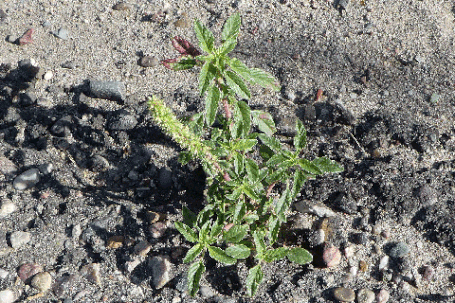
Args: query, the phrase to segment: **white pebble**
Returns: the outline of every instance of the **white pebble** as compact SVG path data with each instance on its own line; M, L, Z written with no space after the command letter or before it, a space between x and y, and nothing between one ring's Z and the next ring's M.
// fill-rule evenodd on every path
M52 79L53 78L53 74L52 71L48 71L44 74L43 79L47 81L48 81Z
M8 289L1 291L0 292L0 302L5 303L12 303L16 300L16 296L14 292L12 290Z
M0 218L3 218L9 215L15 211L16 209L16 205L10 200L4 200L1 202L0 211Z

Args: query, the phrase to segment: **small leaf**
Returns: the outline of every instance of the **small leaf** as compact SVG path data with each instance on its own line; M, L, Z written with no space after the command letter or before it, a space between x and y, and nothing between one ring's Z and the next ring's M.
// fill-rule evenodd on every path
M202 244L198 243L189 250L186 255L183 261L185 263L189 263L193 261L202 251L204 247L203 246Z
M185 239L192 243L197 242L198 237L197 236L195 232L187 225L181 222L175 222L175 226L178 231L185 237Z
M276 213L282 222L286 222L286 216L285 214L288 210L291 204L292 200L290 196L289 184L287 184L286 189L282 194L275 207Z
M195 21L194 29L197 37L199 41L199 45L205 52L210 53L213 49L214 37L211 31L204 25L199 22L199 20Z
M228 86L240 97L245 99L249 99L251 98L251 94L247 86L241 78L234 73L230 71L226 71L224 75Z
M223 238L224 238L226 242L235 243L237 243L244 239L247 234L248 230L248 226L246 225L234 225L234 226L224 233Z
M195 60L190 56L180 56L180 57L172 59L167 59L160 62L167 68L175 71L179 71L189 69L193 67L197 64L197 61Z
M223 26L222 35L221 37L223 41L233 38L235 39L238 36L241 24L241 20L240 15L239 13L235 13L228 18Z
M342 172L345 170L344 169L341 165L336 162L325 157L320 157L322 158L317 158L312 161L312 164L316 165L321 171L327 173L329 172L334 173Z
M199 82L198 84L201 97L209 87L216 75L216 71L214 66L213 66L211 62L205 62L202 68L201 69L199 76Z
M199 289L199 284L203 274L205 271L205 267L202 261L201 261L193 263L189 268L188 273L188 288L190 296L194 296L197 292Z
M251 124L251 112L250 108L246 102L242 101L238 101L237 104L241 114L243 122L242 125L243 131L243 135L246 136L247 136L250 130Z
M319 167L319 166L306 159L297 159L296 163L299 165L302 170L310 174L317 175L319 175L323 173L323 172Z
M251 252L249 248L245 245L241 244L237 244L229 247L226 250L226 254L233 258L238 259L245 259L249 257Z
M210 257L211 257L217 261L226 265L230 265L235 264L237 260L234 258L226 254L226 252L221 249L221 248L213 246L209 246L208 249L208 250Z
M271 136L269 136L266 134L259 134L258 136L261 141L268 147L273 151L276 153L279 153L283 148L279 140Z
M266 163L267 167L272 168L281 163L287 160L282 154L274 154Z
M199 239L198 239L200 243L207 244L209 241L209 232L210 220L209 220L204 223L204 224L201 228L199 232Z
M245 166L247 173L250 179L253 183L257 182L259 178L259 168L256 162L250 159L246 159Z
M280 89L279 85L277 85L278 81L270 74L266 72L259 69L255 68L250 69L242 62L236 58L232 58L228 63L231 69L243 78L251 83L259 85L263 87L270 87L276 91L279 91Z
M256 214L249 214L244 217L244 220L249 224L253 224L254 222L259 220L259 216Z
M257 140L255 139L239 139L235 144L233 149L237 151L248 151L252 149L257 143Z
M239 224L241 219L243 218L246 212L246 208L245 203L242 198L242 200L238 201L235 207L233 221L235 224Z
M200 51L193 46L190 42L183 38L178 36L175 36L171 41L174 48L181 54L186 56L187 55L194 57L201 55Z
M306 250L302 248L296 247L298 248L293 248L289 249L289 251L287 255L287 258L292 262L302 265L309 263L313 261L313 256Z
M234 168L237 175L243 174L244 170L244 159L245 159L243 154L237 152L235 153L234 154Z
M254 267L249 270L249 274L246 281L248 295L252 297L256 294L258 287L262 281L263 277L263 274L260 263Z
M224 215L219 215L216 222L213 225L210 232L210 238L214 239L222 232L224 225Z
M294 138L294 146L298 153L299 152L306 146L307 135L306 130L303 124L300 120L297 120L296 127L296 132L297 132Z
M254 188L249 184L245 182L243 186L243 192L251 199L257 201L261 200L260 199Z
M280 247L280 248L268 250L265 253L263 261L268 262L268 263L276 261L283 259L287 255L288 251L288 248L284 247Z
M188 225L190 227L194 227L196 223L197 219L197 215L188 208L185 206L184 205L182 209L182 213L184 220L184 224Z
M220 92L217 86L212 83L209 88L208 93L205 100L206 100L206 120L208 125L210 126L214 123L216 115L218 109L218 105L220 100Z
M302 187L305 182L307 177L306 176L302 171L298 170L297 170L294 175L293 186L291 192L291 199L294 199L300 192Z
M269 113L264 112L255 110L256 111L252 111L253 121L253 123L257 126L259 130L266 134L266 135L271 136L276 132L276 129L274 121L272 117Z
M264 145L261 144L259 148L259 152L262 158L266 161L267 161L275 154L268 146Z
M266 248L264 240L264 236L263 233L256 231L254 232L253 233L253 238L255 245L257 253L257 257L260 259L262 259Z
M277 218L275 218L271 220L268 227L269 231L269 237L270 243L271 245L275 243L277 241L281 225L281 223L279 219Z
M182 166L188 164L193 158L192 154L186 151L181 151L179 155L178 161Z
M223 43L219 49L219 51L220 55L224 55L224 56L231 52L235 47L237 44L237 39L233 38L230 38L223 42Z
M289 174L290 174L288 170L286 169L280 169L267 176L266 181L268 184L274 183L279 181L288 179Z

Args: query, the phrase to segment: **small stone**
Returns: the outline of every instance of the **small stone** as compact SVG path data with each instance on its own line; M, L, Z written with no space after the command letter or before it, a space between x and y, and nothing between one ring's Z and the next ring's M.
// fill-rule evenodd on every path
M19 96L19 104L24 107L32 105L36 103L37 99L36 95L32 92L27 92L23 93L20 93Z
M313 202L306 201L302 201L294 204L297 211L304 213L311 213L317 215L317 216L322 218L327 217L333 217L337 214L336 213L326 206L320 203L316 204L311 203Z
M162 256L156 256L150 259L149 258L148 266L152 271L152 282L155 289L160 289L173 278L172 273L172 265L168 259Z
M393 258L402 258L406 256L410 251L410 250L407 244L403 242L399 242L399 243L394 244L391 248L388 255Z
M50 288L52 284L52 279L51 275L47 272L42 272L37 274L32 278L31 282L31 286L40 291L40 292L44 292L50 289Z
M13 232L10 236L10 241L11 247L16 249L25 245L30 242L31 238L31 234L27 232L19 231L15 231L17 232Z
M6 270L0 268L0 279L5 279L9 276L9 272Z
M21 45L25 45L33 43L33 40L32 35L34 31L34 29L32 28L28 30L18 39L18 40L17 44Z
M16 174L17 170L17 169L16 165L12 161L5 157L1 156L0 157L0 172L4 175L8 177L9 177Z
M145 56L141 58L139 62L139 65L143 67L153 67L158 65L159 63L158 59L152 56Z
M16 301L16 296L15 292L9 289L4 290L0 291L0 302L5 303L12 303Z
M324 248L322 257L323 261L327 268L328 267L335 267L339 265L341 261L341 253L339 249L333 246L327 245Z
M149 224L152 224L157 222L163 219L164 217L164 215L156 212L151 211L147 211L146 213L146 217Z
M435 271L433 267L431 266L425 266L423 272L423 279L427 281L432 281L434 277Z
M48 71L43 75L43 79L47 81L51 80L53 77L53 73L52 71Z
M452 296L454 295L454 291L452 287L446 286L448 287L444 287L441 291L441 296L448 297Z
M379 271L380 271L387 268L389 263L389 256L386 255L384 256L380 259L379 266Z
M357 296L357 302L360 303L373 303L373 302L375 299L375 293L372 291L368 289L362 289L358 291Z
M384 230L381 232L381 236L385 239L391 238L390 237L390 232L388 230Z
M40 69L35 60L33 59L23 59L25 60L20 60L18 63L18 68L20 72L20 76L24 82L29 82L36 78L37 75Z
M107 126L109 130L120 131L132 130L138 123L138 121L135 116L131 115L131 114L124 110L120 110L115 112L114 112L113 116L110 120L108 126Z
M20 191L28 189L36 185L39 181L39 170L35 168L33 168L24 172L15 178L13 182L13 186L16 190L20 190Z
M318 246L324 243L325 241L325 231L322 229L317 229L310 234L309 239L308 239L311 246L314 247Z
M117 11L123 10L123 11L131 9L131 6L130 5L123 2L120 2L118 3L113 6L113 10L119 10Z
M135 245L134 249L134 253L143 257L145 257L150 251L153 246L148 242L146 241L142 241Z
M359 267L362 272L366 272L368 269L368 263L362 260L360 261L359 262Z
M7 16L7 15L2 8L1 10L0 8L0 23L1 23L6 20Z
M113 236L109 238L107 242L107 247L111 249L115 249L119 248L123 246L124 238L123 236Z
M41 173L45 174L46 175L51 174L54 168L54 167L52 163L47 163L43 164L38 167Z
M12 35L8 35L6 38L6 40L7 42L15 44L18 40L18 38L17 37Z
M363 245L367 244L368 240L368 236L364 233L356 233L352 235L352 242L356 244Z
M66 61L63 63L61 65L62 68L73 69L77 66L75 65L74 61L68 60L70 61Z
M124 97L125 93L125 87L123 83L119 81L104 81L90 80L89 86L91 94L95 97L98 98L106 99L114 101L122 101L126 98Z
M50 22L46 20L46 21L43 22L42 25L44 28L47 28L51 26L52 25L51 22Z
M4 198L2 199L0 206L0 218L3 218L13 213L16 209L17 208L15 204L11 200Z
M149 227L149 231L151 234L153 238L157 239L163 236L166 231L167 227L165 223L163 222L158 222L154 223Z
M213 290L208 286L207 286L204 285L200 287L199 292L203 298L210 298L214 296L215 294Z
M186 16L182 16L180 19L174 22L174 26L178 28L187 28L191 26L191 24L187 17Z
M427 207L435 205L438 201L438 197L436 191L427 184L426 184L419 188L419 197L421 202L424 207Z
M343 287L339 287L334 289L333 295L335 299L341 302L351 302L355 300L355 292L351 289Z
M137 266L141 263L141 260L138 258L134 259L130 261L127 261L125 264L126 271L129 273L132 273Z
M100 268L100 264L98 263L93 263L83 267L82 272L82 273L87 279L89 281L95 284L100 285L101 285L101 279Z
M96 155L92 157L91 160L90 166L92 170L96 172L100 172L104 171L110 167L110 164L108 160L102 156L100 155Z
M30 283L33 276L43 271L43 269L41 265L34 263L27 263L22 265L21 265L19 269L18 274L20 278L25 284L29 284Z
M69 31L65 28L60 28L59 30L53 33L54 35L55 36L61 39L66 40L69 38Z
M381 289L377 295L376 297L377 301L377 303L386 303L389 299L390 296L388 291L384 289Z

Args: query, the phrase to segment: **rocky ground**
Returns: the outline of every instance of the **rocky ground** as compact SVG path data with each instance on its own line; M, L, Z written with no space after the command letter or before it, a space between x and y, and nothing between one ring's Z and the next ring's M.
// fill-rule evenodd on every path
M455 117L454 3L446 0L373 1L367 0L293 0L267 1L245 0L152 1L132 0L122 4L109 0L21 0L0 2L0 302L352 302L453 302L455 277L454 186ZM183 167L177 163L178 147L152 123L146 104L147 96L159 95L179 116L202 110L203 103L197 92L197 70L176 73L164 68L159 61L176 56L169 39L178 34L196 43L191 20L198 18L218 35L225 19L238 10L244 20L239 43L233 53L248 65L268 70L280 80L283 89L278 94L255 87L250 105L268 109L278 121L279 137L284 143L292 136L295 119L303 119L309 134L308 158L325 155L343 164L345 172L308 181L296 204L289 223L282 231L281 242L285 245L301 245L314 253L315 260L310 266L298 266L283 260L266 266L264 282L255 298L247 298L244 285L249 262L226 267L209 262L199 293L192 299L186 294L184 256L190 246L172 225L180 217L183 204L196 211L203 205L204 174L197 163ZM316 98L318 89L324 94Z

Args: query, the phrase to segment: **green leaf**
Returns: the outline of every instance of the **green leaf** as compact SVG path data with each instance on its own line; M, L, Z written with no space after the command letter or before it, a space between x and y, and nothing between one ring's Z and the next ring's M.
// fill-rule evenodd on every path
M209 246L208 249L208 250L210 257L211 257L217 261L226 265L230 265L235 264L237 260L234 258L226 254L226 252L221 249L221 248L213 246Z
M240 139L234 144L233 149L233 150L238 151L248 151L252 149L257 143L257 140L255 139Z
M239 174L243 174L244 170L244 163L245 159L244 155L238 152L237 152L233 154L234 158L234 167L236 174L241 175Z
M266 135L271 136L276 132L276 129L274 121L272 116L268 113L262 111L254 110L252 113L253 119L253 123L257 126L259 130L266 134Z
M199 288L199 284L203 274L205 271L205 267L202 261L201 261L193 263L189 268L188 273L188 288L190 296L194 296L197 292Z
M249 248L245 245L241 244L237 244L229 247L226 250L226 254L233 258L238 259L245 259L249 257L251 252Z
M220 55L224 56L231 52L235 47L237 44L237 39L235 38L230 38L223 42L219 49L219 51Z
M230 71L226 71L224 74L227 84L238 96L245 99L249 99L251 98L251 94L247 86L241 78L234 73Z
M202 68L201 69L199 76L199 81L198 85L201 97L205 92L206 92L216 75L216 70L212 63L210 62L205 62Z
M284 247L280 247L280 248L268 250L265 253L263 261L268 262L268 263L283 259L287 255L288 251L288 248Z
M276 153L278 154L274 154L266 163L267 167L272 168L273 168L277 165L281 163L282 163L287 160L282 154Z
M261 144L259 148L259 152L262 158L266 161L267 161L275 154L268 146Z
M193 161L193 157L191 153L186 151L181 151L179 155L178 161L182 166L188 164L192 159Z
M297 159L296 162L296 164L298 164L302 170L310 174L317 175L319 175L323 173L319 167L319 166L306 159Z
M266 134L259 134L258 136L261 141L268 147L273 151L276 153L279 153L283 148L279 140L271 136L269 136Z
M242 122L243 135L246 136L247 136L250 130L251 124L251 112L250 108L246 102L242 101L238 101L237 104L241 114L242 118Z
M248 175L250 179L253 183L257 182L259 179L259 169L258 164L254 161L250 159L246 159L245 163L245 167Z
M212 225L212 228L210 232L210 236L213 240L214 239L222 232L224 225L224 215L219 215L216 222Z
M294 199L301 190L302 187L305 182L307 177L302 171L298 170L297 170L294 175L293 186L291 192L291 199Z
M334 173L342 172L345 170L344 169L341 165L336 162L325 157L320 157L322 158L317 158L312 161L312 164L316 165L321 171L327 173L329 172Z
M279 169L267 176L266 181L266 182L270 184L279 181L288 179L289 173L288 169Z
M254 68L250 69L242 62L236 58L232 58L228 63L231 69L238 74L243 78L251 83L259 85L263 87L270 87L276 91L280 91L280 87L277 85L278 81L270 74L260 69Z
M237 243L244 239L247 234L248 230L248 226L246 225L233 225L229 230L224 233L223 238L224 238L226 242L235 243Z
M260 199L254 188L249 184L248 183L244 183L243 186L243 192L251 199L257 201L261 200Z
M303 124L300 120L297 120L296 127L296 132L297 132L294 138L294 146L298 154L306 145L307 135L306 130Z
M249 214L244 217L244 219L248 224L252 224L256 221L259 220L259 216L256 214Z
M197 215L188 208L185 206L183 206L182 211L183 218L184 220L183 222L190 227L194 227L197 221Z
M181 222L175 222L175 226L176 228L185 238L187 240L190 242L194 243L198 241L198 238L195 232L187 225Z
M269 233L269 237L270 243L271 245L275 243L277 241L281 225L281 223L279 219L278 218L274 218L272 219L271 219L268 227Z
M254 231L253 234L253 238L255 245L257 253L257 258L262 259L266 248L264 240L264 236L262 232L256 231Z
M177 58L164 60L163 62L162 62L164 66L175 71L180 71L189 69L193 67L197 64L197 61L190 56L182 56Z
M302 265L309 263L313 261L313 256L306 250L302 248L296 247L298 248L293 248L289 249L289 251L287 255L287 258L292 262Z
M249 270L249 274L247 278L246 283L248 295L252 297L256 294L258 287L259 286L263 279L263 274L260 263L254 267Z
M222 34L221 39L222 37L222 41L225 41L229 39L234 38L234 40L238 36L241 24L241 20L240 15L239 13L234 13L236 14L231 15L226 21L223 27Z
M198 239L200 243L207 244L209 241L209 232L210 220L207 220L201 228L199 232L199 239Z
M214 37L211 31L204 25L199 22L199 20L195 21L194 29L199 42L199 47L200 45L201 49L208 53L212 52L213 49Z
M183 261L185 263L189 263L193 261L202 251L204 247L202 244L198 243L199 244L194 245L187 253Z
M239 224L241 220L244 216L246 212L246 209L244 200L243 199L239 201L238 201L235 207L233 219L233 223L238 224Z
M280 221L285 222L286 220L286 216L285 214L288 210L291 204L292 200L291 195L290 197L289 182L286 187L286 189L282 194L275 207L276 213L280 219Z
M216 115L218 109L218 105L220 100L220 92L217 86L213 83L212 83L208 89L208 93L205 100L206 100L206 120L208 125L210 126L214 123Z

